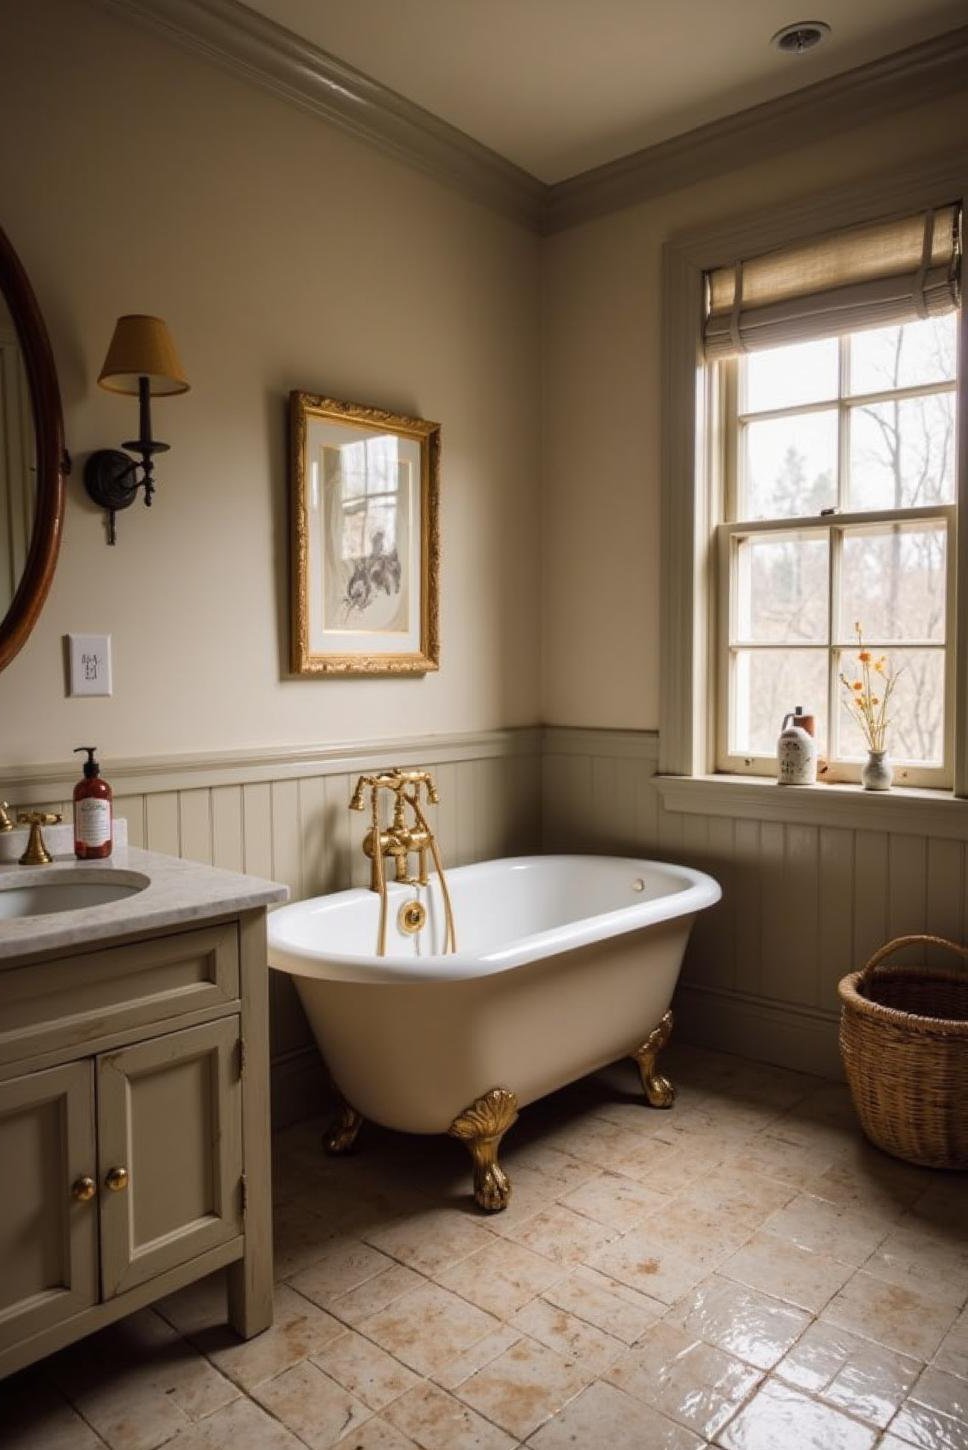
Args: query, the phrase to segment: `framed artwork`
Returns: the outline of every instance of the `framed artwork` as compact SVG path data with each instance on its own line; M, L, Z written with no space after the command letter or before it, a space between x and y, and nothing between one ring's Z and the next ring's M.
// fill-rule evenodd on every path
M432 422L301 392L290 393L292 557L291 564L291 668L295 674L422 674L439 668L439 551L438 518L440 426Z

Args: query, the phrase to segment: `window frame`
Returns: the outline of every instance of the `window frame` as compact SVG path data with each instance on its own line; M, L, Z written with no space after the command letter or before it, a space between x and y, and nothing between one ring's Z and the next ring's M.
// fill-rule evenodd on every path
M662 302L661 561L659 639L660 671L659 774L729 781L730 775L716 776L717 591L715 585L715 527L722 519L725 482L721 465L723 392L714 368L706 366L701 348L705 273L740 258L880 218L902 215L959 200L964 211L968 187L968 157L954 151L904 167L883 170L870 182L854 182L669 238L663 247ZM953 608L968 597L968 305L961 305L959 351L961 363L956 388L956 497L960 520L954 562ZM968 629L961 629L955 642L953 787L955 795L968 797Z
M957 378L869 393L850 393L850 335L838 339L838 392L835 396L782 408L747 410L741 380L741 356L713 363L719 374L717 393L723 409L718 431L722 446L722 521L716 524L714 552L716 615L715 762L717 771L732 774L776 775L776 757L730 751L731 717L736 701L733 685L736 648L771 647L746 641L737 643L735 582L738 545L745 539L772 535L828 538L828 636L825 643L799 646L780 643L773 647L823 649L828 655L827 781L859 783L862 761L834 760L836 703L840 695L838 651L850 650L850 641L837 639L838 590L843 536L853 527L878 524L936 522L946 529L945 642L928 646L944 654L943 757L939 765L907 762L894 753L896 781L915 787L952 789L955 730L957 612L955 607L958 503L922 505L897 509L848 510L850 422L854 409L875 403L957 393ZM836 512L771 519L744 519L740 512L743 434L750 421L800 416L820 412L837 412L838 442ZM905 643L869 638L865 641L876 654L904 648Z

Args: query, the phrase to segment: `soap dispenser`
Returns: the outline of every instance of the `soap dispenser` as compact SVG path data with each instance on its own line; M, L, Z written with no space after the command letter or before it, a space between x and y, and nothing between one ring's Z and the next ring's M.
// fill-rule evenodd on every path
M74 789L73 802L75 854L78 859L102 859L111 855L113 839L112 787L100 776L100 767L95 758L96 747L77 747L73 753L87 753L88 758L83 767L83 776Z

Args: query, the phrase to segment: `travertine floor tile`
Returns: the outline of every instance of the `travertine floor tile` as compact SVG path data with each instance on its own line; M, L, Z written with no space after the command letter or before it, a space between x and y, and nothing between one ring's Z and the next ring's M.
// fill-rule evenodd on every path
M720 1274L816 1314L844 1284L854 1271L853 1267L839 1262L825 1254L806 1249L764 1231L757 1234L741 1249L719 1266Z
M666 1322L660 1322L648 1330L639 1343L612 1367L605 1379L705 1438L712 1439L733 1415L761 1379L761 1372L746 1363Z
M501 1148L514 1190L508 1211L492 1216L474 1212L466 1153L444 1136L422 1142L369 1125L359 1154L332 1161L321 1152L321 1123L300 1124L275 1139L277 1311L274 1328L243 1344L228 1327L224 1271L0 1384L0 1445L17 1450L425 1450L535 1450L846 1450L935 1450L968 1450L968 1250L964 1182L886 1157L862 1139L845 1087L701 1049L677 1047L663 1064L681 1091L671 1112L654 1112L642 1102L635 1066L625 1061L530 1106Z
M346 1294L395 1265L392 1258L360 1240L351 1238L331 1241L317 1260L309 1267L293 1276L290 1282L297 1291L321 1307L326 1308L337 1298Z
M349 1331L330 1343L318 1354L312 1357L315 1364L339 1384L374 1410L379 1410L419 1382L417 1376L384 1350L354 1331Z
M913 1288L903 1288L881 1281L862 1270L857 1272L823 1311L821 1317L825 1321L853 1331L912 1357L927 1360L933 1355L957 1315L954 1309Z
M829 1324L814 1322L775 1369L775 1376L855 1416L884 1429L916 1381L921 1369L920 1362Z
M368 1229L364 1236L367 1242L389 1256L426 1275L432 1275L459 1262L491 1242L491 1235L471 1217L449 1210L426 1207L423 1212L417 1211L383 1226Z
M595 1270L582 1266L551 1286L541 1297L552 1305L565 1310L576 1317L630 1344L635 1342L649 1325L665 1313L667 1306L634 1290L628 1289Z
M586 1260L600 1247L617 1236L618 1230L608 1227L561 1204L552 1204L511 1231L508 1237L553 1261L567 1265L576 1265Z
M248 1398L241 1398L224 1409L196 1423L169 1442L170 1450L303 1450L303 1443L288 1429Z
M812 1251L827 1253L847 1264L860 1268L889 1232L896 1219L894 1214L881 1216L831 1202L814 1195L800 1193L766 1220L762 1226L764 1230Z
M668 1322L679 1326L687 1332L763 1370L771 1369L792 1346L810 1322L810 1316L804 1311L733 1282L712 1276L676 1304L668 1317Z
M275 1293L275 1319L270 1329L247 1341L242 1341L226 1326L196 1334L194 1341L223 1373L247 1390L265 1379L278 1374L320 1350L344 1331L344 1326L324 1311L285 1285L277 1285Z
M367 1317L387 1307L405 1294L427 1283L423 1276L403 1265L395 1264L348 1292L337 1296L329 1301L328 1312L346 1324L356 1327Z
M934 1358L935 1367L968 1379L968 1309L965 1309L945 1336Z
M713 1229L708 1236L688 1231L684 1225L678 1233L679 1219L663 1224L647 1220L643 1227L630 1232L589 1258L590 1266L618 1281L671 1305L729 1255L729 1248L717 1238Z
M342 1387L311 1362L303 1362L272 1379L265 1381L254 1389L253 1395L268 1411L314 1450L327 1450L348 1432L365 1422L371 1415L369 1407Z
M905 1287L914 1287L960 1309L968 1296L968 1185L965 1194L965 1222L957 1236L954 1231L944 1239L926 1236L920 1227L898 1227L887 1236L864 1266L865 1271L886 1282Z
M29 1370L0 1383L0 1435L5 1450L103 1450L104 1442L61 1395L45 1380L41 1370Z
M565 1358L571 1358L589 1371L589 1376L603 1374L627 1349L622 1340L553 1305L543 1298L537 1298L520 1310L511 1322L511 1327L525 1333Z
M433 1380L444 1389L453 1390L465 1380L503 1353L522 1337L521 1331L509 1325L501 1325L455 1357L432 1375Z
M381 1416L375 1416L337 1442L333 1450L421 1450L417 1443L398 1430Z
M598 1381L587 1388L535 1434L527 1443L535 1450L597 1450L676 1450L701 1450L702 1442L694 1433L611 1385Z
M608 1227L624 1232L639 1225L650 1215L666 1208L672 1201L668 1195L662 1194L634 1180L612 1173L603 1173L561 1198L560 1202L565 1206Z
M777 1381L770 1379L754 1396L721 1433L717 1443L729 1450L794 1450L873 1450L877 1437L877 1431Z
M968 1381L929 1367L924 1372L890 1426L891 1433L927 1450L968 1450Z
M417 1442L425 1450L512 1450L516 1442L503 1431L477 1414L474 1410L437 1386L427 1384L411 1391L388 1408L384 1415L397 1428Z
M437 1277L438 1282L478 1306L501 1318L509 1318L524 1304L565 1275L565 1267L515 1242L495 1237L490 1245Z
M674 1205L697 1207L723 1216L733 1223L741 1223L751 1232L794 1197L796 1192L793 1186L751 1171L743 1171L725 1163L704 1175L673 1200ZM677 1210L674 1206L669 1212L673 1220Z
M738 1172L748 1172L768 1177L802 1190L815 1193L824 1173L834 1165L834 1155L818 1156L815 1145L797 1140L778 1126L758 1136L745 1146L731 1162Z
M513 1346L461 1384L455 1392L459 1398L496 1423L519 1441L526 1438L584 1388L594 1375L590 1368L583 1368L572 1358L566 1359L545 1346L523 1337Z
M361 1323L361 1332L420 1374L433 1375L442 1370L459 1354L499 1327L499 1320L439 1285L427 1284L402 1297Z

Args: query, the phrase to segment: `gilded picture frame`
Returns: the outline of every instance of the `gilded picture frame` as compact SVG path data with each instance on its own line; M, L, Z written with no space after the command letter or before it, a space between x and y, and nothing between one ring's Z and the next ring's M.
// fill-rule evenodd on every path
M293 390L290 396L291 614L291 670L296 675L420 675L439 669L439 504L440 424L372 407Z

